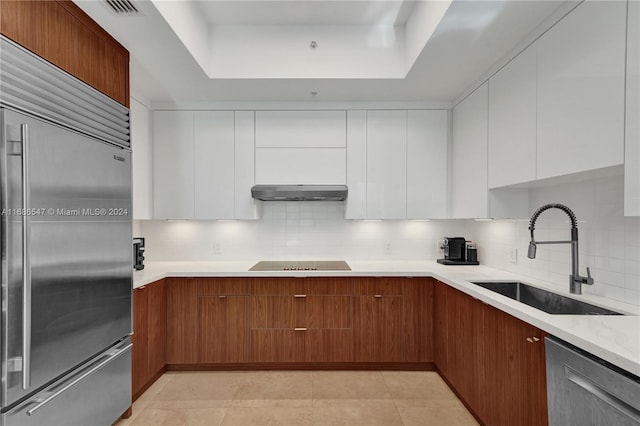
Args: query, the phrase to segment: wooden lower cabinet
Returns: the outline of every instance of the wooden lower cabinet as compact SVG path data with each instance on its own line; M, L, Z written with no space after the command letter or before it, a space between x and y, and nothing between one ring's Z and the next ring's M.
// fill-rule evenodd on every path
M198 290L199 280L190 278L168 278L167 283L167 318L167 364L190 364L198 362L197 338L197 327L198 319L197 310Z
M544 344L544 332L530 325L442 283L436 282L434 291L435 315L435 360L437 368L475 414L485 425L525 425L538 426L547 424L546 379Z
M244 363L248 361L248 296L236 295L198 296L198 363Z
M402 317L403 297L399 295L388 295L377 294L373 295L358 295L354 297L354 332L353 341L355 362L398 362L403 361L403 340Z
M323 277L293 278L261 277L257 278L170 278L166 280L167 310L167 364L178 367L190 365L264 363L392 363L396 364L411 363L417 368L433 367L433 323L434 291L432 278L362 277Z
M403 288L403 307L404 311L403 318L404 322L403 326L405 347L404 348L406 362L434 362L434 349L433 336L434 328L433 324L434 312L434 290L432 278L412 278L405 280Z
M133 291L133 328L132 345L132 393L134 397L141 392L147 381L149 374L148 364L147 360L148 354L148 295L147 286L143 286Z
M483 324L485 332L478 343L479 351L478 363L484 366L479 372L479 389L478 414L487 425L525 425L535 426L547 424L546 378L544 344L544 335L540 330L509 315L495 308L485 305Z
M353 362L351 287L349 280L343 280L343 286L333 278L326 280L281 278L281 286L272 279L253 279L252 286L250 317L251 330L250 335L251 361L258 363Z
M251 329L251 361L261 363L282 363L305 362L305 334L303 330L297 330L293 328L264 328L264 329Z
M166 353L166 338L167 334L166 323L166 296L164 279L138 288L133 291L133 325L134 333L132 337L133 348L132 353L132 393L134 400L165 370L167 362Z
M305 354L304 361L316 363L342 362L351 362L354 360L353 355L353 331L351 328L337 329L310 329L305 332Z
M447 285L434 280L433 289L433 354L434 362L439 371L445 376L449 376L448 357L447 343L449 338L448 325L448 300L447 296L449 292Z
M483 326L483 304L459 291L453 290L448 295L448 312L449 318L447 326L448 332L447 348L448 358L449 381L460 394L465 395L465 401L473 407L478 406L481 383L479 379L480 370L484 368L479 359L479 347L478 343L484 333Z

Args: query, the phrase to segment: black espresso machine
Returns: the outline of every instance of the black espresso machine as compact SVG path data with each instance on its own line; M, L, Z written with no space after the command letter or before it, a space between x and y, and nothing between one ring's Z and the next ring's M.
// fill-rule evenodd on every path
M479 265L477 258L477 246L471 242L467 242L464 237L445 237L441 247L444 251L444 259L437 259L438 263L446 265Z

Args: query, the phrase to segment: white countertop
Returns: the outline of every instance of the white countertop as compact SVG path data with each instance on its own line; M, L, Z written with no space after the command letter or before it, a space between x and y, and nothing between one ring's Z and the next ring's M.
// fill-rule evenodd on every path
M445 266L432 261L347 261L352 271L248 271L257 261L201 262L169 262L147 261L144 270L134 272L134 288L168 277L176 277L291 276L420 276L433 277L449 285L591 353L635 375L640 377L640 307L590 295L570 295L568 289L561 289L544 282L483 266ZM518 280L594 304L629 314L623 316L551 315L470 283L476 280Z

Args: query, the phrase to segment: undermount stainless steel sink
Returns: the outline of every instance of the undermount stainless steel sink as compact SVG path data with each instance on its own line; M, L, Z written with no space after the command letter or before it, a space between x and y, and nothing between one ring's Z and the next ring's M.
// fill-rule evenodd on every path
M492 291L550 314L563 315L624 315L624 314L584 302L549 291L538 288L521 282L511 281L476 281L472 283Z

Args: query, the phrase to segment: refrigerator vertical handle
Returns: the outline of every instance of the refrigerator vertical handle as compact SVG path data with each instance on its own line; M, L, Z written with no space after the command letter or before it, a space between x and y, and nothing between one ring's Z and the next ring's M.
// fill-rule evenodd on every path
M22 332L22 350L23 354L22 373L22 385L23 389L28 389L31 385L31 369L30 364L31 340L31 275L30 252L30 193L29 170L29 155L28 128L27 124L21 124L22 158L22 260L23 272L22 277L23 281L22 304L23 327Z

